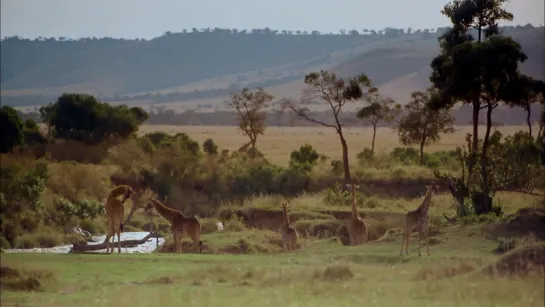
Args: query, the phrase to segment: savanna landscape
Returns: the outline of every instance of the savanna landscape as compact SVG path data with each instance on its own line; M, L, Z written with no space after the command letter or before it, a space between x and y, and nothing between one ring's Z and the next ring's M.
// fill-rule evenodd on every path
M543 68L543 26L497 26L500 21L513 19L503 1L453 0L440 11L451 23L449 27L434 29L343 30L338 34L300 31L205 29L166 34L152 40L100 38L4 38L1 43L1 123L0 304L4 306L207 306L249 304L257 306L544 306L545 290L545 73ZM106 253L106 235L118 233L114 238L112 253ZM222 44L223 57L213 52L215 44ZM149 250L137 249L148 242L158 242ZM408 241L408 254L402 244Z

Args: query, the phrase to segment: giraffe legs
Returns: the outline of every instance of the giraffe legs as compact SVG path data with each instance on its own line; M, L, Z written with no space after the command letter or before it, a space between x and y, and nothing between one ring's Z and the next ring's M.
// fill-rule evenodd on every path
M405 251L406 255L409 255L408 248L409 246L412 229L412 227L408 224L407 220L405 220L404 229L403 227L402 243L400 252L400 256L404 255L403 254L403 248L405 245Z
M109 254L110 242L111 237L109 233L106 236L105 242L106 244L106 254Z
M118 249L118 253L121 254L121 246L120 241L121 243L120 238L120 231L118 231L117 234L118 242L117 240L118 245L117 243ZM113 250L113 245L112 247L112 252Z
M181 247L182 235L177 231L173 231L173 238L175 245L175 252L178 253L182 253L182 245Z

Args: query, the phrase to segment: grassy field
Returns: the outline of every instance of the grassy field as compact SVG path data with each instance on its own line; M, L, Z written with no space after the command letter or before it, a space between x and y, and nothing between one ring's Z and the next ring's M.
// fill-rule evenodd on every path
M339 138L333 129L324 127L268 127L264 135L259 137L257 145L260 151L273 163L284 165L288 163L290 153L306 143L310 144L320 153L335 159L341 159L341 148ZM212 126L179 126L157 125L145 125L140 128L140 134L159 131L173 134L183 132L200 143L211 137L217 145L222 149L236 150L248 142L248 138L236 127ZM350 158L353 159L365 147L371 148L372 129L367 127L353 127L346 129L346 137L349 148ZM438 143L425 148L427 152L453 149L458 146L465 145L465 136L473 130L471 126L458 126L456 133L446 136ZM388 152L395 147L402 146L399 142L397 134L390 128L378 128L375 147L378 153L383 152ZM507 135L528 128L523 126L506 126L494 128ZM484 131L485 126L481 126L479 131Z
M512 306L543 306L544 292L542 277L528 277L518 280L486 276L480 269L497 261L500 257L491 252L497 244L482 237L480 228L475 226L462 227L452 226L438 236L440 244L431 246L431 256L417 257L415 244L409 256L399 256L400 241L396 239L355 247L346 247L333 240L318 240L310 242L300 250L291 253L239 255L187 254L124 254L102 255L4 254L1 259L2 267L18 269L20 274L38 279L44 289L31 293L24 291L3 291L1 299L2 306L146 306L238 306L245 303L254 306ZM5 287L7 278L2 278ZM237 235L233 233L224 236Z

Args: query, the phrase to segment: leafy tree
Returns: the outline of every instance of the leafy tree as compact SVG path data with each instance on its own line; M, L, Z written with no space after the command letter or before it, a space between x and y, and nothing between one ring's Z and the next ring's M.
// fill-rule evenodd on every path
M437 110L430 107L430 102L433 96L438 92L432 88L429 88L425 91L416 91L411 94L412 99L404 108L406 112L395 126L399 136L400 142L405 145L409 145L418 144L420 149L420 164L424 165L424 147L440 140L442 134L451 133L455 131L453 127L454 119L450 114L449 110L441 109Z
M367 100L370 104L364 107L357 112L356 116L363 121L373 127L373 133L371 151L371 156L373 156L375 151L375 142L377 126L382 122L389 123L393 121L397 113L401 108L399 104L395 104L394 100L390 98L382 97L377 91L368 96Z
M148 119L148 114L142 109L138 107L134 107L130 108L124 105L114 106L97 101L95 97L85 94L64 94L59 97L55 103L45 106L40 109L40 113L43 121L55 132L56 137L92 143L100 143L108 140L123 139L133 135L138 129L139 125Z
M488 152L492 121L492 111L503 101L511 101L516 100L509 91L513 89L513 83L519 77L518 65L527 58L521 49L520 45L511 38L499 35L497 22L502 19L512 20L513 15L503 9L502 4L507 0L470 0L460 1L456 0L446 6L442 13L451 18L453 28L441 37L442 53L431 62L433 72L430 79L435 86L441 90L440 99L435 99L433 104L435 108L449 108L458 101L473 104L473 141L468 168L469 173L468 182L471 181L478 154L478 122L480 109L486 109L486 128L480 155L480 169L483 203L488 203L490 188L488 174ZM477 29L478 39L475 43L472 36L467 32L470 27ZM484 40L481 38L484 31Z
M254 93L247 88L243 88L240 93L236 93L231 96L231 100L228 102L228 106L232 108L237 112L239 124L239 129L249 137L252 151L254 151L258 136L263 134L265 130L265 126L266 114L264 110L268 107L268 103L274 99L274 97L266 92L263 88L258 88Z
M9 106L4 105L0 110L0 130L2 133L2 137L0 143L0 152L5 153L10 152L15 146L19 146L24 144L24 134L23 130L24 128L23 123L16 110Z
M530 119L532 114L531 113L532 105L538 102L545 103L545 96L540 92L542 87L545 85L545 82L541 80L536 80L531 77L525 75L517 74L508 85L509 87L505 89L505 93L504 98L509 106L512 107L518 106L523 108L527 112L526 121L530 136L532 136L532 123Z
M300 102L289 100L284 100L284 107L294 112L296 116L303 118L310 122L335 129L339 137L342 148L342 161L345 181L350 181L351 177L349 165L348 150L348 146L343 133L343 127L339 115L343 107L349 102L364 98L378 90L373 86L371 81L365 74L361 74L346 81L337 77L334 73L323 70L319 72L313 72L306 75L304 81L307 87L304 91ZM331 108L332 120L328 121L322 121L310 116L308 106L315 102L316 98Z
M205 153L206 153L209 155L216 155L218 152L218 147L213 140L209 138L204 141L202 146Z
M479 114L481 109L487 108L486 102L481 101L481 87L480 80L477 76L481 68L465 62L474 56L474 62L478 62L475 52L467 52L473 45L474 39L468 30L473 29L477 31L477 44L481 44L483 30L486 38L498 34L497 21L502 20L512 21L513 15L501 7L508 0L455 0L445 5L441 13L451 20L452 27L438 38L441 46L441 53L431 61L432 74L430 78L431 83L443 92L444 96L433 104L436 108L448 108L459 101L465 104L471 104L473 109L472 119L473 123L472 146L468 164L469 172L468 178L472 178L472 171L477 160Z

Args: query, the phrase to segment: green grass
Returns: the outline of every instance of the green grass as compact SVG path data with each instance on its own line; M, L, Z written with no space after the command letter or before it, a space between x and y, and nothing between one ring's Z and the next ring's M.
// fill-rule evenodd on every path
M106 255L2 254L1 265L44 276L54 276L40 279L45 290L41 292L2 291L2 307L18 303L26 305L61 306L236 306L243 304L258 306L490 306L543 306L544 293L542 279L530 278L515 280L486 277L475 273L482 267L495 262L500 257L492 252L498 243L484 239L478 226L455 226L445 229L438 237L440 243L430 247L432 256L417 257L415 240L409 256L398 256L400 243L398 238L378 243L354 247L343 246L334 240L316 240L306 243L303 249L290 253L226 255L202 254L119 254ZM249 230L223 237L216 234L204 235L207 244L226 245Z

